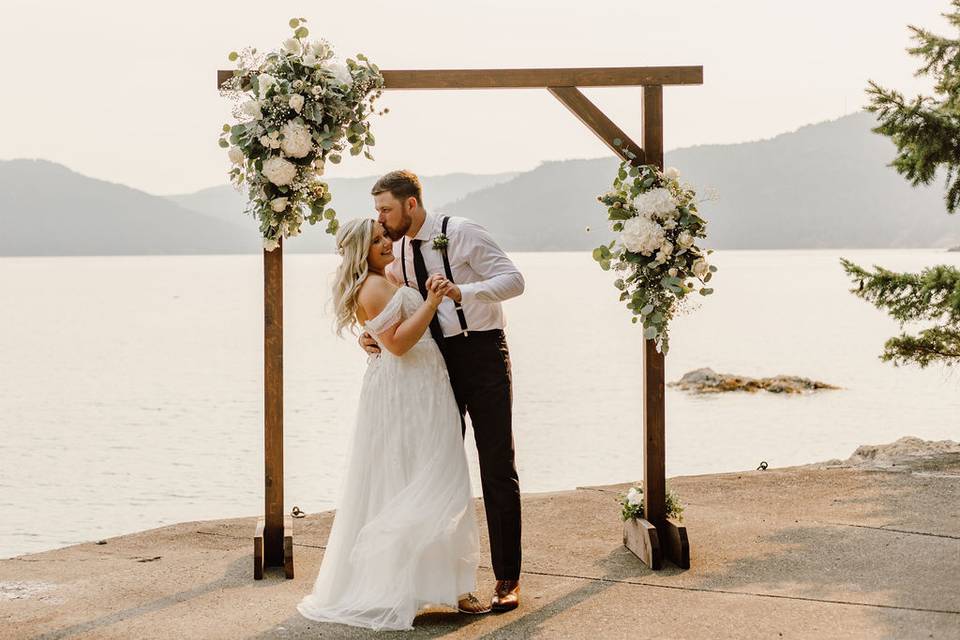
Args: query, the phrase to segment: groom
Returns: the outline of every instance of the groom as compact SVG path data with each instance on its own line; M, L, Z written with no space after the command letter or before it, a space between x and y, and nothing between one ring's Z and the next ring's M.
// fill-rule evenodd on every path
M383 175L371 189L379 221L392 241L395 260L387 267L395 281L417 287L426 298L426 281L431 274L443 274L453 285L429 327L443 354L461 414L462 433L465 437L464 412L470 413L479 459L483 497L489 534L492 564L497 582L490 606L497 612L518 607L521 554L521 512L519 483L514 458L511 411L512 397L510 358L503 330L504 320L500 302L522 294L525 279L485 229L469 219L436 215L423 209L421 182L414 173L402 169ZM375 341L365 332L359 342L371 355L380 352ZM461 601L461 609L476 613L487 609L473 598L474 607Z

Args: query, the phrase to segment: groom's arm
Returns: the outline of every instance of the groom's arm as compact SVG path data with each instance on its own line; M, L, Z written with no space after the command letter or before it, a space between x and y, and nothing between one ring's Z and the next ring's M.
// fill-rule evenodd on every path
M458 241L466 252L467 261L473 271L481 277L479 281L457 285L459 300L454 290L452 298L459 302L477 301L490 303L503 301L520 295L524 291L525 281L519 270L485 228L471 220L463 220L458 230L460 237Z

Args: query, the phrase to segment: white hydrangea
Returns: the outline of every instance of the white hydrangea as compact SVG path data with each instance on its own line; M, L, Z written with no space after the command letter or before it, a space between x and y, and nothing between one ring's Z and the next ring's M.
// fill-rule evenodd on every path
M284 186L290 184L296 176L297 172L297 166L285 159L281 157L274 156L267 159L263 164L262 173L269 181L278 186Z
M639 506L642 501L642 493L632 486L627 493L626 498L629 505L635 506Z
M353 81L352 77L348 68L342 61L333 61L329 66L329 70L337 81L342 85L351 85Z
M691 266L691 270L693 271L694 275L701 279L706 276L709 271L709 266L706 260L702 257L696 259Z
M302 124L294 122L288 122L282 127L280 132L283 137L281 144L281 148L286 156L296 158L301 158L309 154L312 149L312 137L309 128Z
M298 94L291 95L288 103L291 108L298 113L300 113L304 105L305 100L303 95Z
M259 100L250 100L241 104L241 109L242 113L253 118L258 120L264 118L261 109L261 104Z
M677 210L677 203L672 194L668 189L661 187L638 194L633 201L634 206L641 216L656 216L665 217Z
M657 223L643 216L628 219L625 223L621 235L621 242L631 252L649 255L663 244L665 238L664 229Z

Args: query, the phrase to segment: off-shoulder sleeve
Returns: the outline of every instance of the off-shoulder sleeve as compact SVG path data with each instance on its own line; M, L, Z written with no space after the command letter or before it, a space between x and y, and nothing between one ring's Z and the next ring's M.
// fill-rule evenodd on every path
M402 316L402 297L398 289L381 312L366 322L364 329L372 334L379 334L400 321Z

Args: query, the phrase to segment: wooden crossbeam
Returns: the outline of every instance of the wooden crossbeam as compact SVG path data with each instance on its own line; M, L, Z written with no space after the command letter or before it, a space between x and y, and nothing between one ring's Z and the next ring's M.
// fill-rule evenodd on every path
M634 162L642 165L645 156L642 148L634 142L592 102L581 92L575 87L548 87L549 92L568 108L576 117L598 137L621 159L628 159L623 150L625 148L635 155Z
M703 66L653 66L649 67L612 67L544 69L540 68L522 69L456 69L434 70L380 70L384 77L386 89L495 89L563 87L589 87L671 85L698 85L703 83ZM217 88L233 75L233 70L217 70Z

